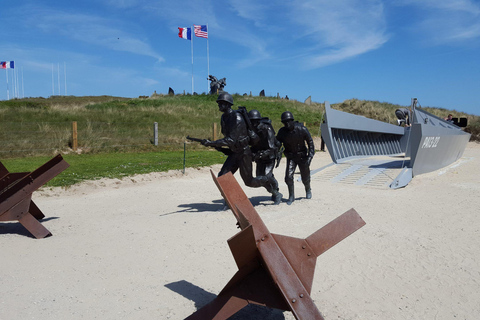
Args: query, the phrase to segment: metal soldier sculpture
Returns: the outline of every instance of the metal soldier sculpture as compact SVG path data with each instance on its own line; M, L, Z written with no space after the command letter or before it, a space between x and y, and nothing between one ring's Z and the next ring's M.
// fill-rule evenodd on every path
M281 115L281 120L284 125L279 131L277 135L277 140L282 143L285 149L284 153L287 159L286 171L285 176L285 181L288 187L289 195L287 203L289 205L295 200L294 191L294 173L297 166L299 167L302 181L305 187L306 193L306 198L310 199L312 196L310 184L310 164L315 152L314 144L308 129L301 124L295 121L291 112L287 111Z
M407 108L398 108L400 109L396 109L395 114L397 117L397 122L399 126L401 126L403 122L404 125L408 127L411 123L411 110Z
M223 90L226 85L226 78L223 78L219 80L214 76L212 75L208 75L210 76L206 79L210 81L210 90L209 94L216 94Z
M254 178L252 174L252 153L249 147L250 138L248 132L247 125L244 116L238 111L231 108L233 104L233 97L225 91L218 95L217 102L219 107L219 111L223 112L221 119L221 128L224 138L215 141L211 141L207 139L202 140L202 145L218 148L225 147L229 148L231 152L228 156L218 175L219 177L229 172L233 174L240 169L240 174L245 184L250 187L264 187L268 190L272 190L274 183L274 177L260 176Z
M270 120L267 118L262 118L259 111L254 109L249 112L248 116L251 122L253 130L256 135L252 138L250 143L253 154L253 160L256 164L256 176L271 176L273 184L271 185L271 189L267 189L272 195L273 204L280 204L283 195L279 192L278 183L273 174L273 170L277 161L277 167L282 156L279 150L281 143L276 139L275 132Z

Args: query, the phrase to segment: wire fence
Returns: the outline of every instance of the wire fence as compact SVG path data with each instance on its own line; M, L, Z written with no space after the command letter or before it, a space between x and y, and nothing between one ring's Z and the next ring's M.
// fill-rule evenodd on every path
M84 153L123 151L140 151L177 150L183 148L183 142L176 138L161 134L155 139L154 123L114 122L116 123L90 121L80 122L64 121L66 122L1 122L0 127L0 158L7 158L46 155L58 153L69 153L73 152Z

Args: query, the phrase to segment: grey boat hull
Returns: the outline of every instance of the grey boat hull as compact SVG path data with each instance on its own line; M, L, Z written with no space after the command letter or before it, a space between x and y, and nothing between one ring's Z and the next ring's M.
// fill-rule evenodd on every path
M321 127L322 137L334 163L340 163L356 158L365 158L375 156L405 156L404 166L401 172L393 181L390 187L394 189L406 186L415 175L431 172L447 166L461 158L471 135L465 132L458 127L416 107L412 101L412 127L402 127L332 109L327 101L325 103L325 117Z

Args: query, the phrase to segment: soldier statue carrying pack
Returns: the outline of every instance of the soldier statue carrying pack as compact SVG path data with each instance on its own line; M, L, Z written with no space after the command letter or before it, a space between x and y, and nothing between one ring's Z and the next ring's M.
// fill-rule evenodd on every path
M281 120L284 126L279 131L277 135L277 139L285 148L284 153L287 159L287 162L285 174L285 181L288 187L289 195L287 202L288 206L295 200L294 191L294 173L297 166L298 166L301 174L301 178L306 190L306 198L310 199L312 196L310 184L310 164L313 158L315 151L313 140L307 128L295 121L291 112L287 111L281 114Z
M249 120L245 108L237 110L232 110L233 98L228 92L221 92L217 98L217 102L219 109L223 114L221 118L221 130L224 138L215 141L211 141L207 139L202 140L202 145L218 148L222 148L227 147L231 151L217 176L221 176L228 172L235 173L238 169L245 185L255 188L260 187L264 187L273 194L275 203L280 203L282 195L278 191L278 184L272 174L253 177L252 170L253 169L252 162L253 157L252 152L249 146L251 136L256 140L254 131L248 128Z
M272 180L274 183L271 190L266 189L272 194L272 199L275 204L280 204L283 195L279 192L278 183L273 174L273 169L278 166L281 159L281 153L279 149L282 144L276 139L275 132L270 119L264 117L262 118L258 110L253 109L247 114L252 124L252 128L256 135L252 138L250 143L253 156L253 160L256 164L256 176L272 176Z

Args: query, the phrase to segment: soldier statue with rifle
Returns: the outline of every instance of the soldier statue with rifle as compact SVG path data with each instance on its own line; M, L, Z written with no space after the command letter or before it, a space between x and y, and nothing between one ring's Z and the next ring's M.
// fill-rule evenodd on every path
M274 183L271 190L267 190L272 194L272 199L275 204L280 204L283 195L279 192L278 183L273 174L273 169L279 165L281 158L281 154L280 150L281 144L276 138L275 131L271 123L271 120L265 117L262 117L258 110L253 109L248 114L249 119L256 136L252 138L250 143L253 156L253 160L256 164L256 176L272 176L272 180Z
M245 184L250 187L265 187L268 191L278 193L278 190L274 190L275 179L272 175L268 175L253 177L252 170L252 152L249 146L251 136L254 137L255 133L247 123L250 123L247 114L246 109L241 107L237 110L232 110L233 98L228 92L221 92L217 98L217 102L219 109L223 114L221 118L221 130L224 138L213 141L206 139L201 140L202 145L217 148L228 148L229 150L227 158L218 175L221 176L231 171L233 175L238 169Z

